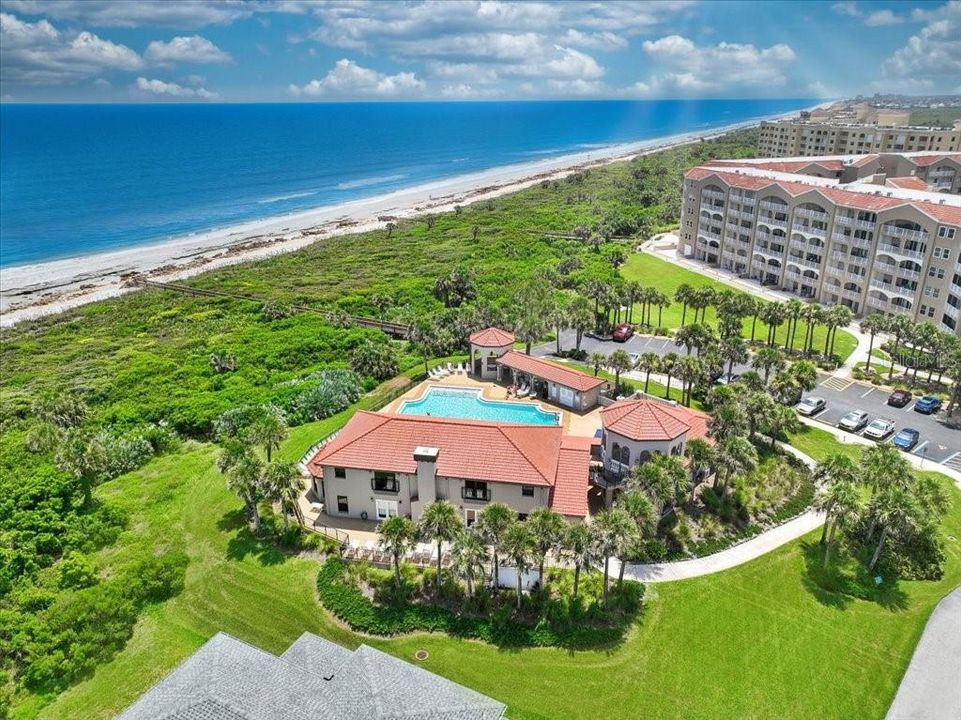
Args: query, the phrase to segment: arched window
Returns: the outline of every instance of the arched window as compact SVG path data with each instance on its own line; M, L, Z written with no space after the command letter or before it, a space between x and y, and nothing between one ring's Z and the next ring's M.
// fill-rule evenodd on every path
M620 445L616 442L614 442L612 447L611 456L614 461L620 462Z
M651 456L651 452L645 450L640 453L639 458L639 463L643 463L648 461Z
M620 462L625 465L630 465L630 450L628 446L622 446L621 451L621 455Z

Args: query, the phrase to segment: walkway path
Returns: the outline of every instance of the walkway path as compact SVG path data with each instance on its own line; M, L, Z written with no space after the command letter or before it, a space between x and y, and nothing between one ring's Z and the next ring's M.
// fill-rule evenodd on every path
M886 720L958 720L961 716L961 586L943 599L937 606L929 619L893 702L886 716Z
M686 579L720 572L753 560L816 529L823 523L824 515L818 511L810 510L781 525L775 527L737 545L705 557L669 563L629 564L625 567L625 577L643 582L662 582ZM814 460L799 450L783 443L778 443L782 449L800 459L812 468L816 464ZM614 560L612 574L620 570L619 561Z

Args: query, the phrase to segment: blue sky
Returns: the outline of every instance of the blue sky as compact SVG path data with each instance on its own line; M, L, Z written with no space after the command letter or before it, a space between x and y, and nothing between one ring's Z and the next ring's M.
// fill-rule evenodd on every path
M826 97L882 92L961 93L961 0L946 2L626 2L502 2L498 1L346 2L307 0L151 1L117 0L0 0L0 98L6 101L201 102L460 99Z

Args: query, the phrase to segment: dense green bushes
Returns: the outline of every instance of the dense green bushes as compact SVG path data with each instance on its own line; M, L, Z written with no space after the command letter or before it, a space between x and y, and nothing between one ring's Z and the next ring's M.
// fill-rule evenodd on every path
M333 556L323 565L318 576L318 591L321 602L328 610L355 630L373 635L387 636L417 632L445 632L454 636L478 639L501 646L555 646L582 648L610 646L621 640L640 608L643 595L643 585L628 581L613 595L621 611L604 614L594 601L588 608L579 603L570 603L560 584L561 597L552 599L545 604L539 617L530 622L516 619L510 604L482 615L455 612L443 606L402 602L390 605L376 604L347 579L347 563ZM431 584L433 571L425 571L424 583Z

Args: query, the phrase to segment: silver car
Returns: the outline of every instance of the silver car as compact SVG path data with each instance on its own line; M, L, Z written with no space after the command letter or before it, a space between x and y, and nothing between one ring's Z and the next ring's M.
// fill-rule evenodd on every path
M864 431L863 435L868 438L879 440L883 439L892 433L895 427L895 421L888 419L879 418L870 423Z
M862 410L854 410L845 415L838 423L839 428L852 432L856 432L860 430L868 423L868 413Z
M808 416L812 416L826 408L826 402L824 399L817 397L809 397L802 400L796 407L797 412L802 415Z

